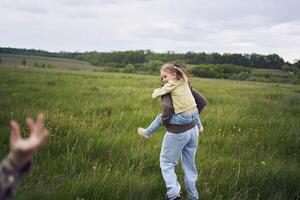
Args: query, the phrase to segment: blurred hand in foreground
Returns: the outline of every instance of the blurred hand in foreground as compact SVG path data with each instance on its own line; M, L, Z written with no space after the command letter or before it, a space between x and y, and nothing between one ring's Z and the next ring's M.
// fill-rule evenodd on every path
M34 154L47 140L48 136L48 132L44 125L44 114L40 113L37 118L35 122L31 118L27 118L27 125L30 132L30 136L26 139L21 137L20 128L17 122L15 121L11 121L10 145L11 156L12 160L12 164L18 169L22 167L28 162L31 160Z

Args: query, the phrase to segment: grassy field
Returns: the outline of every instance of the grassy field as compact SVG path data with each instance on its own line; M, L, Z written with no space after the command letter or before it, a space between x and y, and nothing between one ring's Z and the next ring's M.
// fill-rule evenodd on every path
M159 76L134 75L93 72L61 71L55 69L17 68L0 67L0 157L4 157L9 151L8 142L9 132L8 125L11 118L20 122L25 133L25 116L35 116L42 111L46 113L46 123L50 133L48 144L34 158L34 171L20 183L16 199L125 199L163 199L166 191L159 167L159 153L165 128L161 128L149 141L137 136L136 129L140 126L145 127L161 111L160 102L151 99L152 90L159 85ZM199 178L197 184L202 199L300 199L300 88L296 85L233 81L227 80L195 79L191 80L194 88L202 92L207 98L209 102L201 117L205 130L199 142L199 147L196 157ZM179 180L183 187L183 173L179 166L177 170Z

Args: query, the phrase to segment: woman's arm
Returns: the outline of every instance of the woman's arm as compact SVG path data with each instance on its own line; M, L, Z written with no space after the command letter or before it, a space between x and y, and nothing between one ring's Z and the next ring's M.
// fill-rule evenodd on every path
M169 124L169 122L171 118L174 113L174 111L172 103L172 99L170 94L166 94L161 97L162 103L162 114L161 118L162 120L162 124L166 127L167 131L174 133L181 133L186 131L194 127L195 127L196 123L194 121L188 124L183 125Z
M29 173L29 172L32 167L32 160L30 160L19 169L16 169L14 165L12 163L12 154L10 154L0 165L0 199L5 199L11 196L16 188L16 184L19 182L22 177Z
M30 137L25 139L21 137L20 128L17 122L13 121L11 122L10 145L10 151L9 155L0 165L0 199L5 199L11 196L15 188L18 181L25 175L29 172L32 164L32 158L34 154L47 140L48 136L48 132L44 125L44 114L39 114L35 122L30 118L27 119L27 124L30 131Z
M169 122L170 118L171 118L172 114L174 114L174 111L172 103L172 99L170 94L166 94L162 96L161 95L162 107L162 113L161 120L162 118L162 123L165 127Z
M208 103L205 97L199 92L198 91L191 88L192 93L195 99L196 105L197 103L197 108L199 113L199 115L207 104Z

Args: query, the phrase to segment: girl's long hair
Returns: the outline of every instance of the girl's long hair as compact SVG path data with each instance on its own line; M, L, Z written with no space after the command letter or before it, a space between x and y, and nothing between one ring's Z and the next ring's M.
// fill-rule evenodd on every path
M175 73L178 79L182 79L187 82L188 82L188 76L189 76L185 67L184 64L180 63L177 61L174 61L167 63L163 65L160 71L165 71L173 74L174 73Z

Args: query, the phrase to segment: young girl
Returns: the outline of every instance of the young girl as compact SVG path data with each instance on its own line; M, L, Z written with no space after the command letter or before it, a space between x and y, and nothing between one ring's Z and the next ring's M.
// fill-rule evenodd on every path
M163 84L163 87L155 89L152 95L154 99L164 95L170 93L172 98L175 114L171 118L169 124L176 124L181 125L190 123L194 120L197 125L198 129L202 132L203 128L200 120L198 115L199 115L193 95L189 86L187 74L186 74L185 70L177 65L170 63L168 63L163 65L160 71L161 73L161 79ZM150 125L147 129L142 128L138 128L138 134L146 138L150 138L155 131L159 129L159 128L162 123L161 114L156 117L156 118Z

